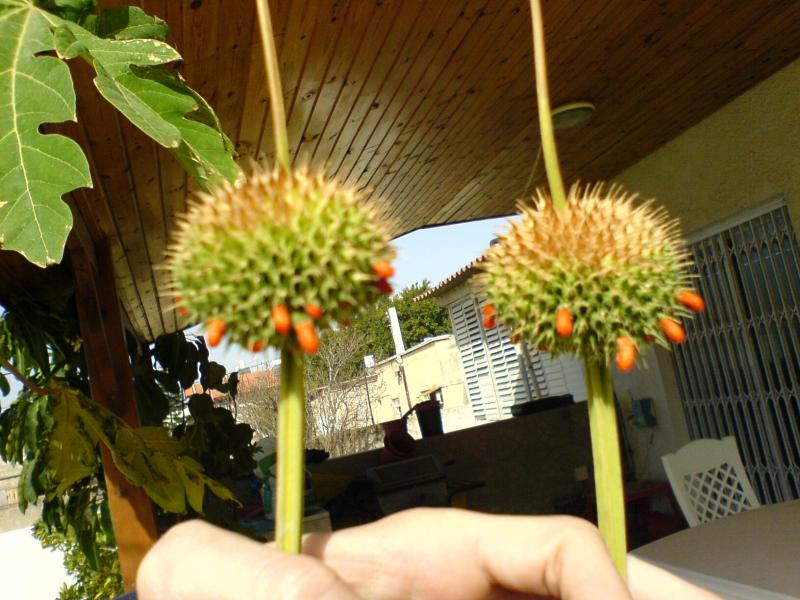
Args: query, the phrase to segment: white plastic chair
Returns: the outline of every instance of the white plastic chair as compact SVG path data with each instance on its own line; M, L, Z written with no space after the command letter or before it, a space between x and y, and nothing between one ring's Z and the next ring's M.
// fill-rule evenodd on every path
M712 520L755 508L760 506L742 463L734 437L730 436L720 440L704 439L693 441L674 453L663 455L662 461L673 492L689 525L693 527Z

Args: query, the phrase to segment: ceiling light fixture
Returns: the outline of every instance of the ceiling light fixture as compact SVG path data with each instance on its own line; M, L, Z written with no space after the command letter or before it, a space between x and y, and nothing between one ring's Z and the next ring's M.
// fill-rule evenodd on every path
M552 114L553 123L556 130L566 130L586 123L592 116L595 110L595 106L591 102L585 101L578 101L564 104L553 109Z

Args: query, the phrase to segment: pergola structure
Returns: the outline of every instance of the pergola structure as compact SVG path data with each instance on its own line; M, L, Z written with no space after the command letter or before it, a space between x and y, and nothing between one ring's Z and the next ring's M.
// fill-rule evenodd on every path
M516 200L544 182L543 168L537 167L538 141L528 0L272 0L271 5L283 83L292 158L297 163L308 163L384 202L396 235L425 227L512 213ZM800 3L783 1L727 2L684 0L657 2L548 0L544 4L553 105L585 99L597 107L588 125L558 134L565 179L610 179L800 55ZM67 198L76 222L69 246L70 264L38 269L13 252L0 251L0 302L48 293L55 285L75 285L94 398L137 423L122 329L145 342L188 325L165 297L171 275L160 268L176 215L184 209L193 185L174 158L115 112L95 91L88 68L76 60L72 66L78 100L78 121L57 128L79 142L89 158L94 188L77 190ZM171 28L171 41L184 57L179 71L214 107L242 160L270 160L273 154L269 107L254 5L251 0L140 0L143 9L164 19ZM147 497L111 470L107 461L115 525L126 584L131 582L138 561L157 533ZM100 7L131 2L99 1Z

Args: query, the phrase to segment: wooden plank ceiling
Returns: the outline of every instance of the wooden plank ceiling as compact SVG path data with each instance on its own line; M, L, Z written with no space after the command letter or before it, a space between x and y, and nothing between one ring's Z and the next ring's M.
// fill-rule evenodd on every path
M282 73L292 155L295 163L308 162L384 201L399 234L426 226L508 214L517 199L543 180L542 168L533 169L538 154L528 0L271 0ZM566 178L610 178L800 55L800 3L792 1L729 2L686 0L635 2L628 0L552 0L544 2L553 104L588 99L598 107L590 124L558 135ZM168 284L168 273L153 267L161 263L176 213L183 211L191 184L170 154L147 139L97 96L87 69L75 64L80 125L66 128L88 150L95 187L72 195L73 210L93 238L111 237L120 296L137 335L146 340L184 325L158 293ZM172 40L185 59L179 71L214 106L243 159L272 157L272 138L253 0L142 0L141 7L170 24Z

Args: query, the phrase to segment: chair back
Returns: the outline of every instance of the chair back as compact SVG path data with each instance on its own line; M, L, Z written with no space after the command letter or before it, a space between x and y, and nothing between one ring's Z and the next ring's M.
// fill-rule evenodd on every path
M674 494L690 527L760 506L742 463L734 437L729 436L720 440L710 439L702 439L691 442L676 452L662 456L662 462Z

